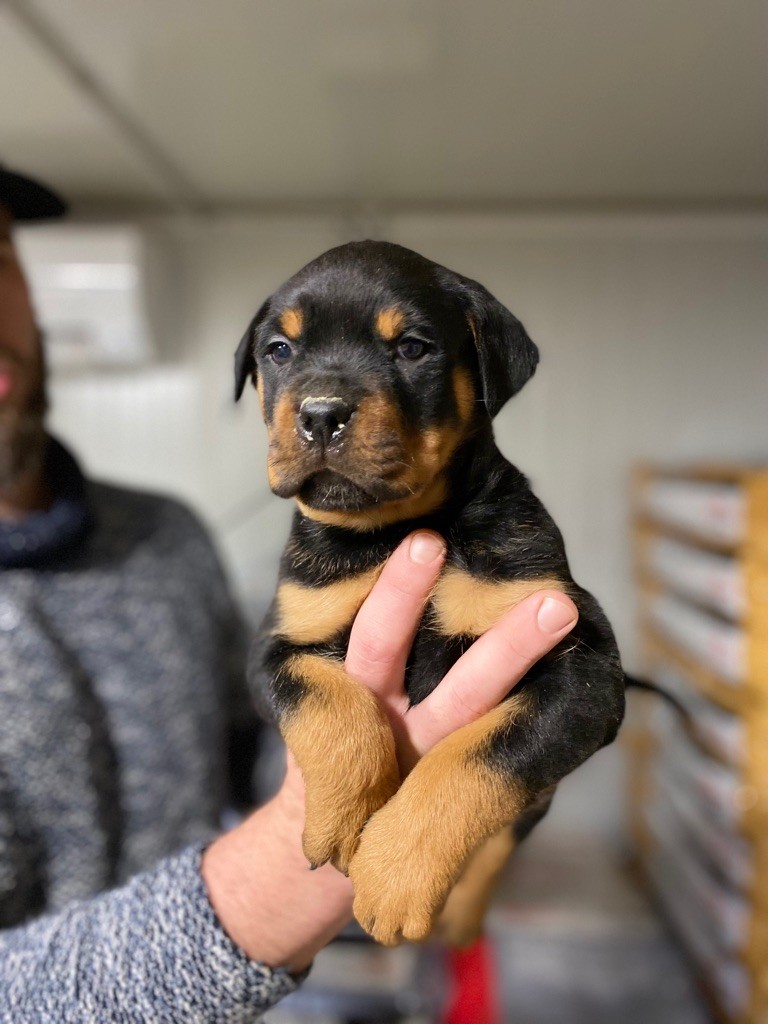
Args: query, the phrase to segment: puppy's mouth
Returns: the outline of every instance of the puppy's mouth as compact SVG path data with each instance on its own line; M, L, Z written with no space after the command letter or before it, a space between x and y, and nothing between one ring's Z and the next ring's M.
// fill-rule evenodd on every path
M382 479L356 480L335 470L325 468L306 478L297 491L297 496L302 503L317 510L355 512L365 510L384 502L400 500L410 495L401 488L394 487Z
M339 442L327 446L300 440L299 433L273 434L270 441L269 472L271 490L282 498L295 498L308 507L325 511L355 512L367 510L384 503L399 501L413 496L419 486L407 478L409 463L401 438L391 433L371 437L369 432L354 435L345 433Z
M305 505L319 510L358 511L370 506L376 499L362 487L347 477L330 469L323 469L307 478L300 487L297 496Z

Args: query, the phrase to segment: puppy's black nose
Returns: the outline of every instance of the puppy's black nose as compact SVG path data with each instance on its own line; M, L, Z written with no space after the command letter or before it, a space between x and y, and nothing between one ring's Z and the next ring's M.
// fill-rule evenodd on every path
M298 416L300 430L307 440L315 441L327 446L337 438L349 420L353 412L353 408L345 400L335 397L308 397L302 402Z

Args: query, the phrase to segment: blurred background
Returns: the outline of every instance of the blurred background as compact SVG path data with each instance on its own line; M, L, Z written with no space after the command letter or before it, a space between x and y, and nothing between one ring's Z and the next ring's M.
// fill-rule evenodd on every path
M503 452L527 474L563 531L575 578L598 596L613 624L628 668L662 675L737 735L727 783L723 823L712 842L750 862L740 883L693 834L718 816L692 781L646 820L648 743L663 747L676 728L655 709L637 709L625 742L599 754L562 786L552 814L507 876L491 924L503 1018L521 1022L706 1021L713 1011L696 980L704 976L721 1015L768 1021L759 955L766 951L759 885L761 777L742 778L758 746L749 695L768 686L750 637L750 592L723 606L680 576L740 587L764 565L752 530L768 529L757 467L768 461L768 5L760 0L474 0L110 0L5 0L0 3L0 158L61 190L74 206L68 221L18 232L53 368L51 425L96 476L178 495L198 510L214 532L239 597L255 620L270 598L291 508L267 491L264 432L255 400L232 405L233 350L256 308L279 283L320 251L356 237L389 238L481 281L521 318L543 353L539 372L496 421ZM727 536L706 532L734 506L734 526ZM647 853L659 833L672 848L671 862ZM674 477L648 470L632 479L636 466L678 466ZM408 988L410 966L398 964L392 986ZM310 1020L334 1019L326 1005L312 1008ZM736 668L715 656L732 643ZM735 805L753 810L748 822L732 814ZM328 968L349 978L351 960Z

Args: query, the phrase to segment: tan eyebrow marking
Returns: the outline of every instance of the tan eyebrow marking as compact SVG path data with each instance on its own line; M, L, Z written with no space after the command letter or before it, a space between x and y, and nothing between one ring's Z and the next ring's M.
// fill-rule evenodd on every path
M472 419L474 411L476 398L474 387L470 376L467 370L457 367L453 373L453 388L460 419L462 424L466 424Z
M394 306L379 311L376 317L375 325L378 332L386 342L394 339L401 331L405 321L405 316L402 310Z
M280 315L279 322L282 331L289 340L296 340L301 333L303 326L303 314L301 310L297 308L288 308Z

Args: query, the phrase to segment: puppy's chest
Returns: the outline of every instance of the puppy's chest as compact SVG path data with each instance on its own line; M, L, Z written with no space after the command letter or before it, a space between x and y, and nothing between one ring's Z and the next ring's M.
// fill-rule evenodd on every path
M457 648L454 638L470 641L484 633L510 609L534 591L549 586L562 586L558 581L547 579L490 579L459 565L450 558L434 589L420 627L414 654ZM274 633L300 646L332 643L347 634L356 615L381 573L383 563L363 572L352 574L321 585L314 585L287 580L281 582L277 593Z

